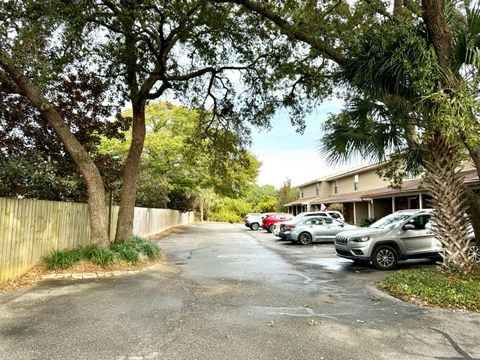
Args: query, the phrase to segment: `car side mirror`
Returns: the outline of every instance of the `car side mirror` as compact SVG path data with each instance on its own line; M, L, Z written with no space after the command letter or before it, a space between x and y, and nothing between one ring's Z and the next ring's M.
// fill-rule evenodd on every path
M405 224L403 228L403 230L413 230L415 229L415 225L413 224Z

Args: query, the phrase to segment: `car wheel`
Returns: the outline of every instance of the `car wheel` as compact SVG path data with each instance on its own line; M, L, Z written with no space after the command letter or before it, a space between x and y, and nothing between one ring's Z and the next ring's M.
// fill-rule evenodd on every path
M273 233L275 226L276 225L272 224L268 227L268 232Z
M251 230L255 230L255 231L259 229L259 225L258 223L254 223L250 225Z
M390 246L382 245L377 247L374 251L372 255L372 262L375 267L380 270L390 270L395 268L398 262L398 255L397 250Z
M303 245L307 245L311 243L312 242L312 238L311 234L310 234L306 232L302 232L298 237L298 242Z
M476 244L478 243L474 243L469 247L468 254L475 263L480 263L480 247Z

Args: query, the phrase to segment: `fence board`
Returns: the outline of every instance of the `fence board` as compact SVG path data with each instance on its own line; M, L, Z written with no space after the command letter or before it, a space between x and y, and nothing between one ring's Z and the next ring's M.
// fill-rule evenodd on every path
M39 262L42 257L57 249L72 248L90 243L90 223L88 206L86 204L63 202L0 198L0 283L19 277ZM135 208L134 227L134 233L143 236L149 236L175 226L193 223L193 213L181 213L175 210L161 209ZM112 206L111 213L110 240L114 240L119 207Z

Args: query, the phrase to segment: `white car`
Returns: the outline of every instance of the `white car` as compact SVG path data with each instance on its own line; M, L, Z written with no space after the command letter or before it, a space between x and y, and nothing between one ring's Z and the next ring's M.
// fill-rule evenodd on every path
M271 214L276 214L274 213L262 213L264 214L258 213L250 213L252 214L247 214L244 219L245 221L245 226L251 229L252 230L257 230L261 227L262 221L263 218Z

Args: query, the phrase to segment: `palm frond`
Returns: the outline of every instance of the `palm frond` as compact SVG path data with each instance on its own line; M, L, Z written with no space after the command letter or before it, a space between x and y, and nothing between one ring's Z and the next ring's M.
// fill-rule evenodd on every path
M333 115L328 119L324 128L324 135L319 142L319 152L332 164L346 162L351 156L358 155L363 158L378 162L383 161L389 152L401 148L405 146L404 135L401 126L383 104L359 98L355 98L350 101L349 106L342 113Z

